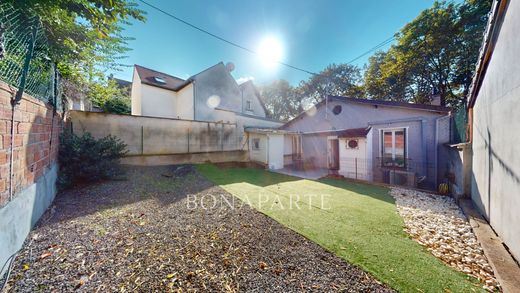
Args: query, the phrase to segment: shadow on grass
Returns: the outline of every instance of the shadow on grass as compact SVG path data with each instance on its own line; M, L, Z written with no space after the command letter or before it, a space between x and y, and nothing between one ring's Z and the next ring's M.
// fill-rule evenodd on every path
M212 164L197 165L198 170L209 179L219 185L227 185L237 183L246 183L260 187L266 187L272 185L288 182L293 182L303 180L309 180L268 171L264 169L256 168L227 167L223 168ZM372 185L368 183L351 182L343 179L325 178L315 181L326 185L343 189L386 202L391 204L395 204L395 200L389 194L387 188L379 186Z

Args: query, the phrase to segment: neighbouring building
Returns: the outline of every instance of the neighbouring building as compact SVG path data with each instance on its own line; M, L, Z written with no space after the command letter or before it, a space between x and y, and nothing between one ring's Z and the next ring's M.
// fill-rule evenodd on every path
M134 70L131 93L132 103L132 115L169 118L178 119L230 123L235 123L241 127L278 127L283 123L266 118L267 112L258 92L252 81L248 81L239 85L230 73L235 66L229 62L226 66L221 62L187 79L183 79L137 65L134 66Z
M472 154L471 175L471 198L516 259L520 259L520 118L520 64L519 60L520 46L520 1L494 1L493 11L488 24L479 60L468 99L470 138Z
M250 147L253 155L256 148L267 148L260 158L281 157L272 152L280 148L268 145L272 141L279 146L279 136L283 133L283 148L278 152L283 152L283 167L290 167L298 169L323 169L330 173L341 175L350 178L435 189L437 185L445 180L446 164L438 153L442 151L442 145L450 141L450 109L439 105L428 105L361 99L346 97L330 96L282 126L278 132L254 129L250 135ZM268 165L274 169L279 167L278 158ZM254 155L251 160L259 160Z

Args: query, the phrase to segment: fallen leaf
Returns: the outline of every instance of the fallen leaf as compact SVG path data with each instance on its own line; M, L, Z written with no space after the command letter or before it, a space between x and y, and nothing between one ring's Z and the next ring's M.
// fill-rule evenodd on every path
M168 274L166 277L169 279L173 278L175 275L175 273L170 273L172 274Z
M44 252L40 257L42 259L43 259L52 255L52 253L47 251L48 252Z
M25 271L29 269L29 264L25 263L27 264L23 264L23 270Z
M261 261L260 263L259 261L259 268L263 270L267 268L267 264L265 262Z

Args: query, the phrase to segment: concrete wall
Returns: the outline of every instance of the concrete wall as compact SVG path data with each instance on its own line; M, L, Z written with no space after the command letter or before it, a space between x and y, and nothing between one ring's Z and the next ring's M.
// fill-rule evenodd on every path
M225 151L234 151L246 148L246 142L242 141L243 131L234 124L207 122L149 117L88 112L70 111L70 117L74 133L80 134L84 132L89 132L94 136L100 138L111 134L120 138L128 145L129 155L163 155Z
M53 201L56 193L56 182L58 171L58 167L57 163L53 163L35 182L17 193L15 198L6 205L0 208L0 263L3 264L9 259L9 257L20 249L30 231Z
M435 188L438 180L437 161L437 147L444 141L449 141L449 128L445 131L437 127L437 119L447 115L443 113L425 111L414 109L400 108L384 106L378 106L333 100L328 103L328 113L325 114L326 105L308 110L308 114L296 119L283 128L287 130L307 132L359 128L371 126L373 128L371 140L373 167L377 168L376 158L381 157L380 130L386 128L408 127L407 139L408 143L408 157L414 165L414 171L427 176L427 188ZM314 161L316 167L327 168L326 136L314 135L303 135L303 151L305 160ZM331 109L337 105L342 105L342 112L338 115L334 115ZM380 170L374 170L375 180L383 175Z
M269 150L268 151L268 169L280 169L284 167L284 135L280 134L267 134Z
M496 44L473 109L473 139L472 143L473 155L472 198L480 210L487 218L494 229L509 248L516 259L520 259L520 133L520 65L517 58L520 51L520 39L518 35L520 28L520 1L510 1Z
M124 157L121 161L122 164L133 165L152 166L179 164L200 164L209 162L213 163L230 162L245 162L249 161L248 155L248 151L222 151L220 152L192 153L186 154L160 155L130 156Z
M57 174L57 157L59 145L59 134L62 128L62 115L54 112L51 106L28 95L24 94L19 104L15 106L13 113L10 101L16 90L0 81L0 131L1 138L0 143L0 265L4 264L10 256L20 248L30 230L53 201L56 191L55 185ZM10 170L11 154L13 159L12 174ZM14 137L10 136L13 129Z

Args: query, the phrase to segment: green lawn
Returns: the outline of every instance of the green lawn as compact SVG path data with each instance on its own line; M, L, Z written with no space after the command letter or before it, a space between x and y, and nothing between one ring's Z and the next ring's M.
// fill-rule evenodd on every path
M257 169L235 168L219 168L213 165L205 164L197 167L202 174L232 194L275 220L301 234L351 263L360 267L391 287L402 292L477 292L482 291L476 280L454 270L444 264L407 236L403 229L403 222L397 212L393 198L388 193L388 189L376 186L329 179L317 181L305 180Z

